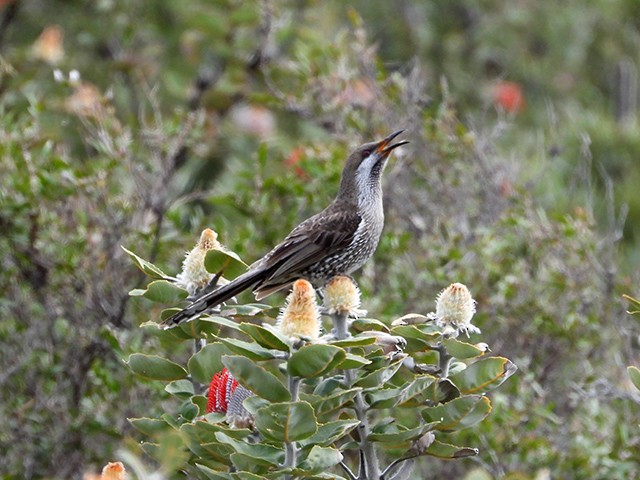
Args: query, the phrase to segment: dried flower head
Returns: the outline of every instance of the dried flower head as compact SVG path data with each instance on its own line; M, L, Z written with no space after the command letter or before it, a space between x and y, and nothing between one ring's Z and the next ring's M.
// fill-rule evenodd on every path
M283 334L292 339L299 338L314 340L318 338L320 331L320 316L318 306L316 300L316 293L312 286L308 281L300 279L294 282L292 291L287 298L285 305L278 318L278 328Z
M329 280L325 286L324 295L324 306L330 315L337 314L345 314L355 317L361 316L366 314L365 310L360 309L361 304L360 297L360 291L354 280L347 276L334 276Z
M177 275L178 285L184 288L192 295L208 285L214 276L206 270L204 263L206 255L209 250L220 250L223 248L217 240L217 233L208 228L203 231L197 244L191 251L187 253L185 260L183 262L183 269L181 273Z
M465 332L468 336L469 332L476 333L480 333L479 329L471 324L471 320L476 311L475 302L466 286L460 283L454 283L449 286L440 292L436 299L436 310L435 314L430 314L429 317L435 319L437 324L444 327L443 334L455 337L461 332Z

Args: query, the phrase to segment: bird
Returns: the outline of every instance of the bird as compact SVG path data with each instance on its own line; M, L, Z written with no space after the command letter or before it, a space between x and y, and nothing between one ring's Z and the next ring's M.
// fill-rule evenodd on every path
M348 275L361 267L375 252L384 226L383 197L381 179L386 162L393 150L410 142L404 140L392 143L405 130L399 130L378 141L363 144L350 154L344 166L337 194L332 202L323 210L299 224L280 243L231 282L196 299L187 307L162 321L159 326L164 329L171 328L193 319L248 289L252 289L257 300L289 287L295 280L304 279L319 289L331 278L337 275Z

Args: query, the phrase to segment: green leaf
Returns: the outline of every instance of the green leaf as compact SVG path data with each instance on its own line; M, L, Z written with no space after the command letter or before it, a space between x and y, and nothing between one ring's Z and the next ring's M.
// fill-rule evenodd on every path
M348 390L339 390L331 395L327 396L323 396L316 400L313 400L313 406L318 415L332 412L342 407L352 400L358 392L363 390L360 388L353 388Z
M169 431L159 437L158 442L157 459L162 466L163 470L168 473L178 471L186 462L190 455L185 446L182 438L179 432L175 431Z
M446 349L447 353L458 359L468 359L477 357L483 355L486 351L472 344L455 339L450 338L443 341L442 344Z
M235 471L258 473L265 473L273 467L271 463L264 460L257 460L252 456L242 453L234 452L229 456Z
M372 363L371 361L361 356L349 353L346 353L346 358L336 367L341 370L356 369L361 368Z
M490 357L481 360L471 365L465 370L450 377L450 379L457 387L463 395L484 393L493 390L501 384L515 372L517 368L512 362L505 358L501 357Z
M190 400L182 403L178 412L180 416L188 422L191 422L199 415L200 411L199 406L194 403ZM205 413L205 411L202 412Z
M342 461L343 457L339 450L329 447L322 447L317 445L312 447L307 456L300 466L303 469L312 473L319 473L331 468Z
M155 355L150 355L135 353L130 355L126 362L130 369L135 373L143 377L154 380L162 380L166 381L177 380L187 377L187 372L183 367L171 361Z
M239 323L231 319L219 316L206 315L200 318L203 321L218 325L222 327L226 327L237 331L241 331Z
M147 289L142 294L143 297L151 301L166 304L175 304L185 299L188 295L187 291L166 280L156 280L147 285Z
M197 406L199 410L199 415L209 415L206 412L208 402L208 398L206 396L202 395L194 395L190 398L190 402Z
M397 371L402 365L404 358L400 357L386 366L365 375L363 377L356 381L355 385L364 388L370 388L379 387L385 384Z
M460 396L460 390L448 379L441 379L434 382L425 390L426 398L432 402L432 404L445 403L450 401Z
M235 353L256 361L265 360L269 360L275 358L274 352L263 347L256 343L251 343L232 338L220 338L220 339L228 349Z
M241 429L236 431L229 429L224 423L213 424L203 421L192 422L181 425L180 431L183 435L189 449L202 460L208 460L218 462L226 466L230 465L229 456L234 452L233 448L218 441L216 434L221 432L228 435L233 434L237 440L247 437L251 432L246 429Z
M320 376L333 369L346 359L346 352L341 348L330 345L316 344L311 344L303 347L292 355L289 359L287 366L289 374L293 376L305 378L312 378Z
M253 303L251 304L229 305L225 305L221 312L221 315L226 316L232 316L238 320L240 324L240 318L245 317L251 318L259 315L262 316L270 316L268 312L273 311L277 312L280 309L264 304Z
M236 380L245 387L257 395L269 401L276 402L289 401L291 397L290 393L280 380L272 374L256 364L250 359L240 356L223 356L222 361Z
M416 440L429 431L433 430L436 424L432 423L424 424L412 429L404 429L396 428L396 431L389 431L382 433L372 433L367 437L369 441L376 442L382 442L391 445L398 445L409 441Z
M422 414L423 418L428 422L438 421L440 422L435 428L440 431L451 432L470 427L480 422L490 413L492 408L490 400L486 397L481 395L470 395L457 398L445 404L440 405L423 409Z
M232 480L231 474L214 470L204 465L196 464L196 468L205 475L208 480Z
M640 369L634 366L628 366L627 369L628 374L631 381L636 388L640 390Z
M256 413L255 420L255 425L259 432L267 438L272 440L284 442L290 442L299 441L309 437L317 432L317 420L315 416L313 408L308 402L300 401L296 402L275 403L259 409Z
M280 332L271 326L267 325L261 326L249 323L240 323L239 328L259 344L266 348L289 352L290 348L286 338L280 334Z
M179 398L184 399L189 398L195 394L193 384L192 382L186 379L180 379L182 380L177 380L170 383L165 386L165 391Z
M136 266L147 275L159 279L167 279L171 277L169 277L157 267L151 263L143 259L127 249L121 245L122 250L130 256Z
M139 431L148 436L152 436L152 437L167 431L172 428L172 427L162 420L153 418L129 418L128 420L131 425Z
M366 394L367 402L371 408L391 408L397 405L401 405L422 394L434 383L435 377L428 375L422 375L417 377L409 383L399 388L378 389Z
M271 465L277 465L284 460L284 453L282 449L262 443L258 444L253 444L243 441L236 440L227 434L222 432L219 432L215 434L218 441L233 448L237 452L254 458L255 462L262 462Z
M205 268L209 273L222 275L230 279L235 278L243 273L245 273L248 267L234 252L224 250L209 250L206 254L204 262Z
M205 346L188 360L188 370L194 380L203 384L208 384L211 382L213 375L223 369L222 356L230 354L230 350L223 344L219 342L215 342Z
M262 476L257 474L245 471L240 471L231 474L232 480L267 480L267 477ZM242 454L234 454L234 465L238 466L237 456ZM252 457L247 457L248 462L247 463L251 464Z
M348 420L337 420L318 425L317 431L311 436L299 443L302 446L315 445L324 446L328 446L332 444L349 433L352 430L360 424L360 420Z
M383 323L375 319L362 318L354 320L351 324L351 328L357 332L374 331L380 331L389 332L389 328Z
M404 326L396 326L392 328L390 332L392 335L401 336L407 340L407 347L403 350L407 353L423 352L431 349L433 344L442 336L439 332L425 332L426 327L422 325L408 325Z
M426 449L425 454L428 455L443 459L448 459L463 458L477 455L479 452L477 448L463 447L456 446L440 442L436 440Z
M376 343L376 337L368 335L366 333L340 340L336 340L329 343L331 345L336 346L342 348L346 348L367 346Z

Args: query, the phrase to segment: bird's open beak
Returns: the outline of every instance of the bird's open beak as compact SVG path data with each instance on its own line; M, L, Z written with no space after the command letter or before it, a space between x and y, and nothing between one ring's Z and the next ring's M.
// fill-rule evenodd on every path
M391 141L399 135L404 132L404 129L393 133L388 136L381 141L380 142L376 150L376 153L386 156L394 149L402 145L408 144L410 141L403 140L397 143L391 144Z

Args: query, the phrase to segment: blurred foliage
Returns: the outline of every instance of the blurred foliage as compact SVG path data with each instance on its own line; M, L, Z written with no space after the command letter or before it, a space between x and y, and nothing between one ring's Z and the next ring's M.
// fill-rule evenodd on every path
M134 351L155 351L182 364L190 352L133 328L160 310L144 303L129 304L127 293L142 280L119 247L123 244L172 275L202 228L213 227L225 243L248 260L258 258L300 220L324 207L333 196L347 150L403 126L412 143L397 155L385 174L387 226L375 259L357 274L372 316L391 318L405 311L430 311L433 295L453 280L467 283L478 298L478 320L496 354L511 357L522 372L492 396L494 412L467 440L482 447L476 460L428 463L429 474L479 478L535 478L549 471L558 477L623 479L638 471L638 394L629 382L625 366L637 364L638 320L625 314L620 293L638 297L638 178L637 69L640 41L637 0L549 2L384 2L222 1L165 2L8 0L0 3L0 241L2 260L0 314L1 412L0 451L7 452L0 474L7 478L66 478L105 464L118 448L135 449L138 438L125 418L163 413L168 394L130 374L121 361ZM511 99L495 94L506 80L521 88L506 90Z

